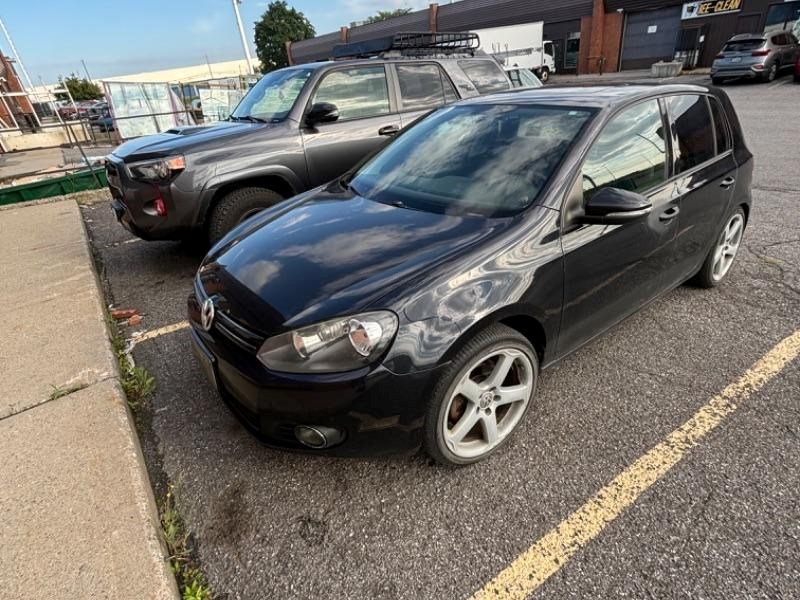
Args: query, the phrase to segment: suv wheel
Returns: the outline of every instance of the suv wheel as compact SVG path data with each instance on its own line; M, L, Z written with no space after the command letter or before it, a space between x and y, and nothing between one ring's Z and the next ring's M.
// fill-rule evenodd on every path
M550 75L550 71L548 67L542 67L539 73L539 77L542 82L543 83L547 83L545 82L549 81Z
M436 384L426 414L424 432L424 446L427 452L440 463L453 466L472 464L485 458L506 442L525 416L535 392L538 375L538 361L536 353L527 339L515 330L497 323L480 332L460 350Z
M264 209L272 206L283 200L282 196L269 189L257 187L242 187L228 193L219 200L212 210L208 225L208 235L209 241L212 245L218 241L228 232L241 222Z
M775 80L778 71L778 67L777 63L773 63L767 71L762 74L762 80L767 82L771 82Z
M712 77L712 84L716 86L720 86L723 84L724 80L720 77Z

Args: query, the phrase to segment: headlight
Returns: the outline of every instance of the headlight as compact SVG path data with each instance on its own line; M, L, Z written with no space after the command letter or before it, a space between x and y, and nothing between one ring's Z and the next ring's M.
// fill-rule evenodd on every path
M267 367L276 371L300 373L305 372L329 373L353 370L370 364L384 352L392 341L398 325L397 317L389 311L380 311L326 321L315 325L299 329L267 339L258 352L258 358Z
M166 158L143 161L129 164L128 168L133 178L139 180L155 182L167 180L185 168L185 160L183 156L174 156Z

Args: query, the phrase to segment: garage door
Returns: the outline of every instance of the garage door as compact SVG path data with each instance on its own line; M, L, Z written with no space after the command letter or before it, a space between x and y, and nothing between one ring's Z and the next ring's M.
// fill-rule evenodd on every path
M677 6L663 9L627 14L624 32L622 56L622 69L634 69L649 68L651 64L660 60L672 60L680 27L681 7Z

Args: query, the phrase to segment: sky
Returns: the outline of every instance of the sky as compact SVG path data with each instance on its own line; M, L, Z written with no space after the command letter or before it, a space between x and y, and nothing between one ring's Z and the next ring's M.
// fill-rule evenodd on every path
M244 58L231 0L81 0L77 2L62 0L1 0L0 17L9 31L31 79L38 85L40 75L47 84L57 81L59 75L75 72L86 76L80 59L84 60L93 79L204 63L206 54L211 62ZM428 7L429 0L288 0L289 5L304 13L319 34L335 31L353 21L364 19L378 11L406 7L416 9ZM242 0L240 7L242 19L254 58L253 25L266 9L268 2L263 0ZM0 33L0 51L11 54L7 40Z

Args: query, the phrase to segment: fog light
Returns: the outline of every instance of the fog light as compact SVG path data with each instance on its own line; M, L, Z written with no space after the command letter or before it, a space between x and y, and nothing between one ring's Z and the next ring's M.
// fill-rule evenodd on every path
M299 442L308 447L316 449L323 449L337 444L343 440L344 436L342 431L331 427L299 425L294 428L295 435Z

